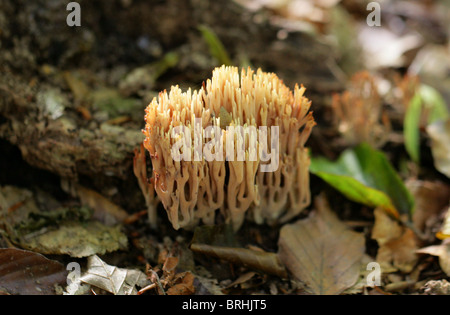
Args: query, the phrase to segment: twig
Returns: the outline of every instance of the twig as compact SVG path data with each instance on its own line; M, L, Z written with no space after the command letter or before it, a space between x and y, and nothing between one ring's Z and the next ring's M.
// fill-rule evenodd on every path
M152 282L156 283L161 291L162 293L162 295L166 295L166 294L161 283L158 275L155 271L151 270L149 271L152 273L152 277L151 278Z

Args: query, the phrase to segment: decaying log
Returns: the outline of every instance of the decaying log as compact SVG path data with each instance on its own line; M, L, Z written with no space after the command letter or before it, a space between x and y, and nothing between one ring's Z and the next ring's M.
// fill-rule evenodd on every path
M308 96L319 106L321 100L315 100L314 96L326 95L341 88L329 65L334 61L330 49L313 36L294 31L281 39L277 37L279 29L271 24L263 12L250 13L232 1L218 0L161 1L153 0L115 1L103 0L95 1L79 0L82 10L82 26L73 28L66 25L66 1L50 1L2 0L0 23L2 45L0 56L0 137L17 146L26 162L36 167L51 171L61 177L76 180L79 174L89 177L110 176L125 178L132 176L133 152L141 143L145 100L141 103L142 115L130 115L132 119L125 124L115 124L89 116L90 102L82 103L58 74L62 70L89 69L101 82L84 82L91 88L97 84L117 88L113 73L122 66L127 70L160 59L163 53L170 51L177 53L181 59L171 70L172 76L152 87L158 90L184 80L188 83L201 84L201 80L210 76L211 71L216 64L209 54L207 46L198 30L198 25L209 25L221 40L234 62L239 63L239 56L245 55L254 67L260 67L266 71L273 71L289 85L301 83L308 87ZM63 100L53 107L52 99ZM87 106L88 114L84 114L79 109Z

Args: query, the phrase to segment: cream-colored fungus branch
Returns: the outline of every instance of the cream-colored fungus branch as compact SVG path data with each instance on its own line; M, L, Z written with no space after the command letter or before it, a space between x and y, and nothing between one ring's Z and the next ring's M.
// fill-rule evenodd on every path
M154 188L166 211L174 229L193 227L201 222L208 224L214 223L218 212L238 230L247 215L258 223L284 222L301 212L310 202L308 149L304 146L315 123L310 108L311 102L304 97L305 87L296 86L292 92L275 74L247 69L240 72L237 67L222 67L214 69L212 78L207 80L198 91L188 90L184 92L177 86L173 86L169 92L163 91L146 107L144 147L149 151L152 160ZM174 149L181 155L182 159L174 159ZM276 159L275 167L269 168ZM261 171L265 166L267 171Z

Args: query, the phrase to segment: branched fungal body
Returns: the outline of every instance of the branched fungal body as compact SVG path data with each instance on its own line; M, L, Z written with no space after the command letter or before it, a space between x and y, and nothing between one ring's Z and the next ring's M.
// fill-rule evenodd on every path
M183 91L177 86L172 86L170 92L163 91L146 108L144 145L150 154L155 178L152 182L174 228L188 228L196 225L201 221L206 224L214 224L218 210L237 231L247 215L258 223L286 222L310 204L308 149L304 146L315 123L310 108L311 102L304 96L305 88L296 85L293 92L274 74L264 72L259 69L255 72L250 69L239 72L238 68L223 66L214 70L212 78L207 80L198 91Z

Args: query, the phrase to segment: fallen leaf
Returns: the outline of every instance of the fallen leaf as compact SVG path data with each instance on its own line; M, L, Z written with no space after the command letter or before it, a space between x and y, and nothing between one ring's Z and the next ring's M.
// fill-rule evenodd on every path
M365 251L364 236L347 228L330 209L324 197L318 197L315 202L315 211L306 219L297 221L296 223L283 226L280 232L279 243L279 256L281 261L296 279L305 283L314 294L329 295L339 294L356 283L360 274L360 263Z
M441 268L446 274L446 275L450 277L450 241L447 239L442 242L442 244L438 245L434 245L423 248L420 249L416 251L416 253L421 254L428 254L430 255L439 257L439 263Z
M360 272L359 277L356 283L352 286L342 292L342 294L359 294L363 293L365 288L373 286L368 284L369 277L371 277L370 280L373 281L375 280L372 273L374 271L370 264L374 262L374 258L373 258L366 254L364 254L362 260L361 258L360 267Z
M42 255L34 252L18 249L0 249L0 292L5 291L10 294L25 295L46 295L55 294L55 285L61 285L66 283L67 272L65 266L56 261L48 259Z
M429 226L431 227L434 222L438 220L440 212L449 205L450 195L450 185L440 181L412 180L408 180L405 184L413 196L415 201L415 210L412 219L415 227L421 231L423 231Z
M137 291L136 286L143 287L150 283L144 273L138 270L124 269L113 266L107 264L96 255L88 257L87 269L86 272L81 275L80 280L82 282L102 289L115 295L136 295Z
M94 210L93 218L109 226L117 224L122 222L129 216L127 212L123 209L112 202L97 192L77 184L76 191L78 196L82 204Z
M391 240L401 237L403 232L402 228L398 223L398 222L394 220L390 217L386 215L383 211L378 208L377 207L374 211L375 220L373 228L371 238L377 240L379 246L382 246Z
M344 151L336 162L329 161L320 157L311 159L310 171L314 174L318 176L338 190L351 200L364 204L371 207L381 207L387 212L396 217L400 214L405 214L409 215L413 212L414 204L413 198L392 166L383 152L373 149L367 144L363 143L355 148Z
M158 259L162 265L162 268L158 267L153 268L147 271L147 274L150 274L149 278L152 283L139 291L138 294L142 294L147 291L155 289L159 295L189 295L195 293L194 281L195 277L190 271L178 272L180 259L178 256L167 256L168 253L164 250L160 254Z
M406 229L406 230L401 237L390 241L385 244L378 249L376 260L380 263L382 271L389 272L391 265L396 271L398 270L402 272L408 273L412 271L417 261L417 256L414 251L417 249L417 244L414 233L410 229Z
M376 240L379 246L377 254L376 260L380 265L383 273L389 273L399 270L407 273L411 272L415 265L418 257L415 253L418 247L415 235L411 229L401 225L396 221L390 217L380 208L376 208L374 212L375 220L371 238Z
M177 257L167 257L162 268L165 277L173 277L175 274L175 270L178 264L179 260L179 258Z
M189 272L184 272L186 273L178 274L178 276L181 282L177 283L169 288L166 292L167 295L190 295L194 293L195 293L195 291L194 282L195 278L193 274Z
M446 212L445 215L442 225L440 229L436 234L436 236L437 238L442 240L450 238L450 207L449 207Z
M428 134L431 139L431 149L434 161L435 166L438 171L450 178L450 119L445 120L439 120L427 126L426 130Z

